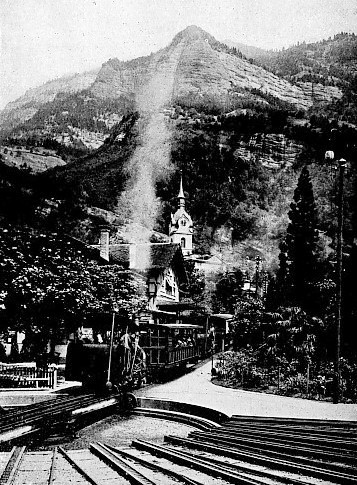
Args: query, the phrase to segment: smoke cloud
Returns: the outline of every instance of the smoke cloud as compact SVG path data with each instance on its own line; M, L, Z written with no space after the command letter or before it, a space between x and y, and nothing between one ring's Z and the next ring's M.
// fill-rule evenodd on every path
M163 113L163 108L169 105L172 98L175 79L175 74L181 51L178 46L170 50L168 55L161 52L154 58L150 67L151 76L149 81L143 86L137 97L137 106L140 114L139 125L139 144L128 164L127 170L131 177L126 189L121 196L118 202L118 208L121 213L124 209L129 222L124 231L124 235L130 242L140 244L148 242L156 221L160 206L160 202L156 196L155 190L156 182L167 175L172 169L170 157L171 149L171 128Z

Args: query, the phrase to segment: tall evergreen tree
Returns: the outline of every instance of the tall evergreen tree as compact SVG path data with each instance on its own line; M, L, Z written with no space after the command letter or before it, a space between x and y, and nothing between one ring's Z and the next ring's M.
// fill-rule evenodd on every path
M279 276L278 280L285 286L281 290L281 294L285 293L287 301L281 303L297 305L309 311L313 310L310 296L311 294L311 285L316 277L317 265L318 261L317 254L318 233L317 228L317 215L311 180L307 166L302 169L294 195L293 201L291 204L289 214L290 222L288 226L285 242L281 247Z

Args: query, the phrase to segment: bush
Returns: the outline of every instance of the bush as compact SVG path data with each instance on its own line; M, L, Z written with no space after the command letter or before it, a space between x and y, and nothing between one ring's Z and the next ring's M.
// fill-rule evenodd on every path
M301 374L297 374L296 376L291 376L286 379L282 384L278 392L280 394L290 396L298 394L306 394L307 384L307 380L306 376Z
M281 395L307 397L317 399L329 399L333 396L334 386L333 378L334 366L332 362L325 362L318 366L310 364L309 381L307 383L307 368L295 361L288 362L284 361L279 365L268 366L263 363L260 365L258 358L259 354L249 349L233 351L218 354L215 369L215 375L226 387L252 389L261 391L270 388L270 391ZM342 402L357 402L357 365L341 358L341 384Z

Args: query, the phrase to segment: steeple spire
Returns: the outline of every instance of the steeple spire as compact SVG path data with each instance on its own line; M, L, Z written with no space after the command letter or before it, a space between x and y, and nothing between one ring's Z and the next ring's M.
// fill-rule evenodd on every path
M179 207L185 208L185 196L183 190L182 172L183 171L180 171L181 175L180 182L180 189L179 193L177 197L179 200Z
M185 195L183 189L183 182L182 171L180 171L180 186L179 193L177 197L179 202L179 206L175 214L171 214L171 221L170 225L169 234L172 242L176 244L180 244L182 251L183 255L187 256L193 253L193 226L192 219L185 209Z

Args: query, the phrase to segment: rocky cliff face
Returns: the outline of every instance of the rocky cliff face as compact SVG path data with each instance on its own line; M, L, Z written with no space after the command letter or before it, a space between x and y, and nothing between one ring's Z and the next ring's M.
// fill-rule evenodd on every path
M302 149L302 145L298 144L292 140L287 138L284 134L272 134L256 133L247 141L242 140L238 149L237 152L240 156L248 160L255 159L259 161L265 167L271 170L291 167L295 162Z
M29 119L34 116L40 107L44 104L53 101L58 93L73 93L81 91L90 87L95 80L98 73L98 69L83 73L63 77L49 81L43 85L35 88L30 89L22 96L15 101L7 104L4 110L0 111L0 125L15 126Z
M231 49L217 41L210 35L198 27L191 26L177 35L168 47L150 56L127 62L121 62L116 59L112 59L103 65L91 89L94 95L105 97L137 96L142 88L151 78L158 69L164 69L174 62L176 67L173 98L178 98L189 95L199 97L208 96L222 100L227 94L241 96L253 89L258 89L279 99L293 104L300 108L306 109L312 104L311 95L299 86L295 86L260 67L252 64Z
M51 81L38 88L29 90L24 96L9 104L0 114L0 127L11 128L31 118L46 103L51 103L59 93L75 93L88 88L93 98L108 101L108 113L123 114L112 109L110 105L112 100L136 100L140 106L148 91L147 87L157 86L155 95L160 96L160 91L165 90L166 105L182 102L191 107L217 105L226 112L241 101L256 102L267 105L277 100L288 103L295 108L305 110L313 105L327 103L342 96L341 86L333 84L334 79L327 55L323 59L317 67L329 73L328 82L320 82L322 74L310 81L310 77L306 73L306 63L311 61L311 54L292 51L291 56L285 52L279 56L272 54L256 63L248 61L237 48L227 46L196 26L191 26L176 35L169 46L151 55L124 62L117 59L111 59L104 63L100 69ZM290 57L294 54L299 62L299 67L289 65ZM346 78L347 60L341 68ZM157 82L159 78L162 82L161 87ZM264 69L265 61L269 70ZM163 85L167 80L169 87ZM289 70L292 74L286 75Z

